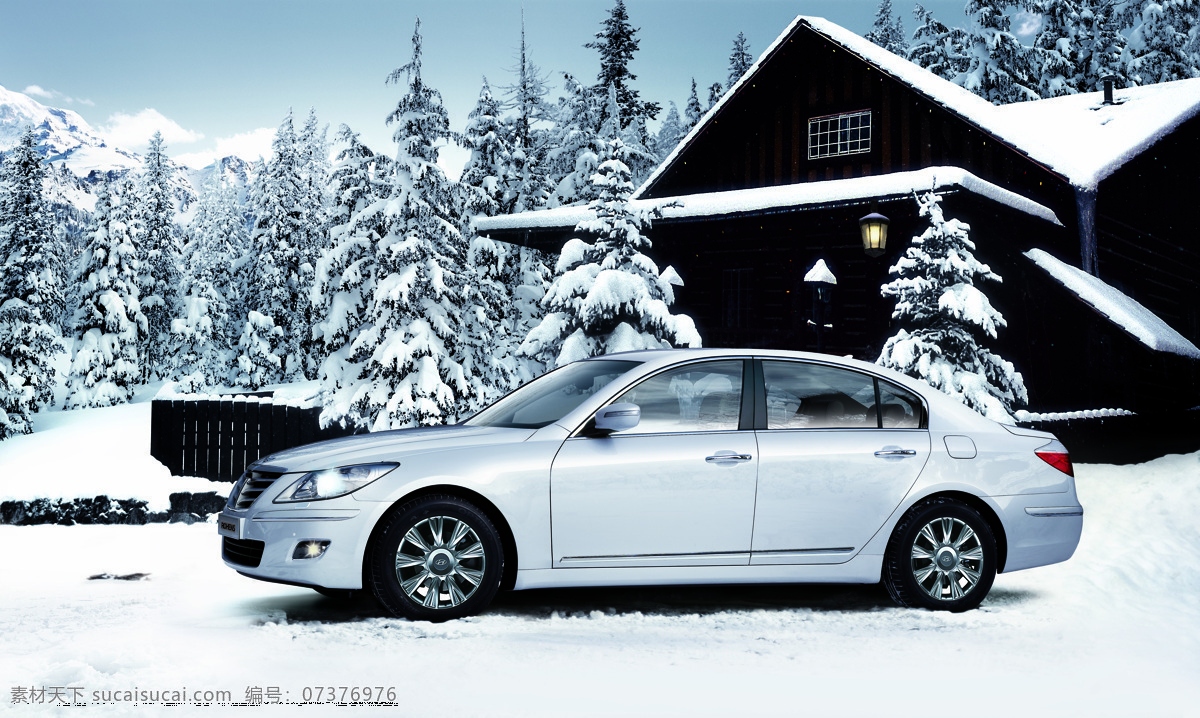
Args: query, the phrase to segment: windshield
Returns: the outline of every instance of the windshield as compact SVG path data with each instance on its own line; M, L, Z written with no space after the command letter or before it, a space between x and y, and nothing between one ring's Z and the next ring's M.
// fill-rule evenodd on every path
M623 374L637 366L642 362L617 360L591 360L576 362L548 373L526 384L464 422L464 425L532 429L541 428L557 421L576 408L586 399Z

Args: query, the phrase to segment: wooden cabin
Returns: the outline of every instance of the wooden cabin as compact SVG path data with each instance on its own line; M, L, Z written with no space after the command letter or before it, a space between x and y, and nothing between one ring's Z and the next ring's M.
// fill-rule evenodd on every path
M1143 412L1190 408L1200 404L1200 253L1188 227L1189 201L1200 184L1200 79L997 107L822 18L798 17L634 194L633 205L662 215L645 230L660 268L671 264L684 280L674 310L692 315L706 346L768 347L820 351L874 361L893 332L892 301L879 295L890 268L927 224L917 213L916 193L938 190L947 216L969 223L977 255L1005 280L982 288L1009 323L989 346L1023 372L1033 412L1120 408ZM477 219L476 230L499 240L556 252L590 214L584 206ZM873 211L890 218L887 246L879 257L864 253L858 219ZM804 281L820 260L837 284Z

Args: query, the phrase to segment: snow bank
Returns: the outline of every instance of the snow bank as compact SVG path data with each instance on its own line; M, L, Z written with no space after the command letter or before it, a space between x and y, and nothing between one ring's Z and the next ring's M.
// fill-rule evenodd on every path
M1099 279L1059 260L1040 249L1033 249L1023 254L1053 278L1089 305L1153 350L1167 352L1200 360L1200 350L1190 341L1141 304Z
M917 192L962 189L1061 226L1057 216L1048 208L1023 196L981 179L960 167L940 166L911 171L848 179L799 183L750 189L697 194L650 200L630 200L629 205L632 211L664 219L709 217L858 200L905 197ZM475 229L479 232L532 228L572 228L581 223L594 220L596 215L585 207L562 207L554 209L475 219Z
M172 477L166 467L149 455L150 423L150 402L143 402L113 407L41 412L34 417L34 434L12 437L0 443L0 500L66 499L89 498L102 494L114 499L145 499L149 511L165 511L170 508L169 495L174 492L202 493L212 491L227 496L231 484L192 477Z

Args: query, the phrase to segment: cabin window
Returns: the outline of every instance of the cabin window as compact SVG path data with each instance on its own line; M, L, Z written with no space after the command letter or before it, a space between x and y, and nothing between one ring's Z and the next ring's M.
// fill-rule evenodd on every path
M809 146L808 155L809 160L831 157L867 153L871 151L871 110L863 110L853 112L810 118L808 125Z

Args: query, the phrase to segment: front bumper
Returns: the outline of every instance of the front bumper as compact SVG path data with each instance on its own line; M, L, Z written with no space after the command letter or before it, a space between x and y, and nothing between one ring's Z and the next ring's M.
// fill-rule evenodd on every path
M218 518L218 532L223 538L222 556L227 566L249 576L273 581L330 588L357 589L362 587L362 570L365 548L379 512L387 507L380 504L355 501L347 497L283 508L276 504L269 504L259 511L253 507L244 511L225 509ZM328 548L317 558L292 558L298 543L312 540L329 542Z

